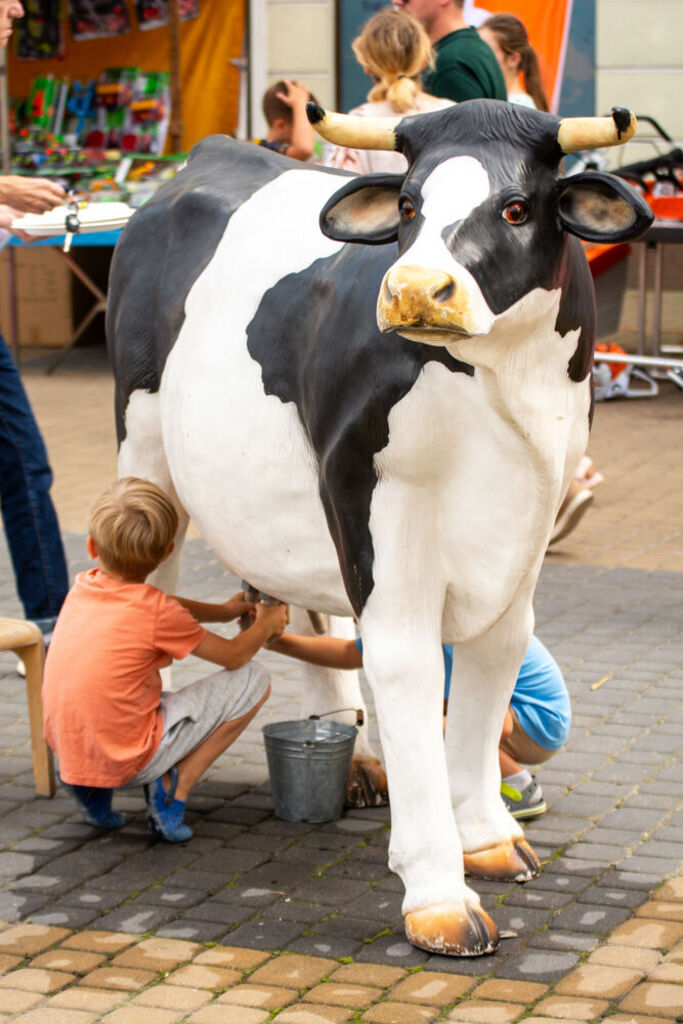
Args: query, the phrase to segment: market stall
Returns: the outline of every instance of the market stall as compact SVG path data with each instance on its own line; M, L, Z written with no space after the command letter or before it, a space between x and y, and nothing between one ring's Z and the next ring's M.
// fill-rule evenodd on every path
M79 254L62 259L63 239L42 228L37 232L55 252L18 260L9 250L0 254L0 306L11 311L5 329L10 339L22 344L68 347L83 333L77 315L57 333L52 320L42 317L43 328L37 331L31 304L41 287L34 270L41 264L46 279L61 279L55 265L61 261L70 270L69 284L88 291L96 302L87 313L86 326L103 307L102 286L88 271L89 253L96 247L111 247L117 235L108 230L102 238L90 233L86 205L118 204L114 227L120 226L121 202L133 209L145 202L162 182L175 173L188 149L207 134L235 132L238 117L239 71L235 64L243 50L246 0L72 0L68 3L27 1L25 18L17 22L7 61L8 101L4 119L10 144L3 143L3 168L8 172L54 177L73 191L71 207ZM106 230L107 215L96 216Z
M143 3L130 0L99 0L95 3L69 5L70 17L57 17L58 41L42 44L48 54L40 59L20 57L24 23L28 27L32 21L31 9L61 8L60 4L35 3L28 0L26 18L17 24L15 41L8 56L10 96L27 97L36 78L68 79L70 83L78 82L85 86L108 68L136 68L142 73L170 73L169 19L162 18L143 20L140 12L162 8L158 0L147 0ZM180 22L179 27L180 85L183 106L181 147L185 152L200 139L215 132L231 133L236 129L239 85L239 72L232 62L242 54L245 23L245 0L194 0L195 16L183 16L188 4L178 0ZM73 11L81 7L100 9L103 21L89 33L82 24L80 32ZM124 9L128 16L112 26L112 34L99 34L106 29L105 9ZM43 16L39 36L50 37ZM31 53L40 54L40 46L32 42Z

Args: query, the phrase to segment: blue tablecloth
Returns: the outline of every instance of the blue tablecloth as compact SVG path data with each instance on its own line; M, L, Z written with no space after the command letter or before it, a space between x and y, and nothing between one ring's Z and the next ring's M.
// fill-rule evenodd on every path
M108 231L81 233L75 234L72 239L72 247L111 247L115 246L123 229L117 229ZM7 244L14 246L25 246L29 247L42 246L49 246L62 248L64 244L64 235L38 239L30 243L25 243L12 235Z

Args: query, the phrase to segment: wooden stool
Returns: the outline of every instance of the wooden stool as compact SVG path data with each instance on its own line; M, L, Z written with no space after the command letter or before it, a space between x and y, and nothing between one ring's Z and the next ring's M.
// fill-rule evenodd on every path
M42 633L35 623L0 617L0 650L11 650L23 661L26 669L26 683L35 789L37 794L50 797L54 795L56 786L53 755L43 735L42 690L45 651Z

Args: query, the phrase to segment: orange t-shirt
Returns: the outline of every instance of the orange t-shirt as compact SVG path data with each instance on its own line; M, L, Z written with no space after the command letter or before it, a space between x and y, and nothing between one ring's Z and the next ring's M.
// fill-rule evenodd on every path
M161 682L159 670L190 654L206 635L206 630L175 600L148 583L120 583L96 568L78 575L60 613L46 661L42 695L46 739L60 761L60 775L65 783L103 787L120 787L136 775L150 759L161 741L163 725L160 709Z

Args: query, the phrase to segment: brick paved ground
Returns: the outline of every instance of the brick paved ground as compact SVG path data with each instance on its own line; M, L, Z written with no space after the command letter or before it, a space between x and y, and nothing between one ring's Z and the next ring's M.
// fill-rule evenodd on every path
M680 566L682 474L673 454L680 439L681 396L671 390L659 400L599 407L592 450L607 479L582 525L560 552L547 559L536 596L538 631L564 669L575 709L570 744L540 774L550 811L526 831L545 863L541 876L525 886L480 883L476 886L506 937L494 957L465 960L428 956L405 943L400 914L401 884L387 870L388 811L352 812L340 821L318 826L280 822L272 814L260 729L264 723L290 717L298 686L297 665L271 653L262 655L274 674L274 695L259 718L194 791L188 816L196 837L182 848L151 842L139 794L119 794L115 805L128 813L128 825L118 834L102 836L81 822L61 792L52 800L34 798L23 684L9 655L0 655L0 1021L51 1024L164 1022L322 1024L344 1020L404 1024L440 1020L505 1024L526 1015L536 1024L554 1020L649 1024L671 1022L683 1010L683 886L680 880L660 886L679 871L683 834L681 770L676 760L682 730L680 572L666 571ZM83 504L114 474L104 403L111 384L102 372L90 375L75 365L60 377L27 379L60 478L75 473L79 486L55 489L72 569L84 566ZM188 542L181 591L206 600L219 599L238 587L197 537ZM0 539L0 614L19 614L4 546ZM204 671L190 658L177 669L176 682L189 682ZM78 401L80 430L65 424L64 410ZM78 454L84 434L93 439L85 456ZM630 536L611 543L626 521Z

